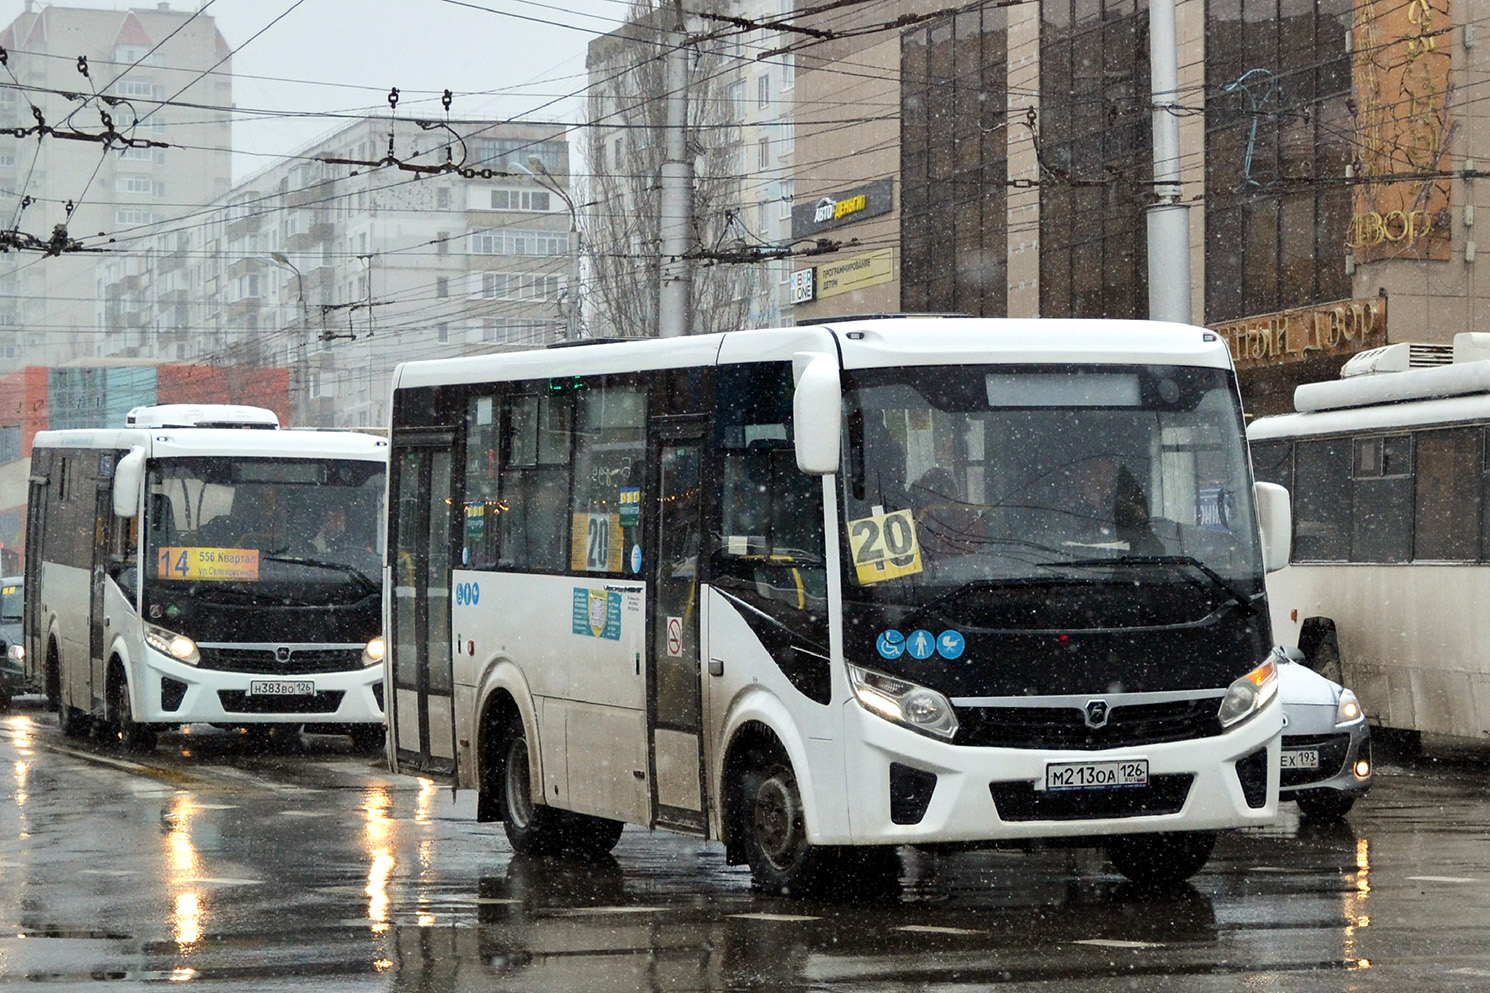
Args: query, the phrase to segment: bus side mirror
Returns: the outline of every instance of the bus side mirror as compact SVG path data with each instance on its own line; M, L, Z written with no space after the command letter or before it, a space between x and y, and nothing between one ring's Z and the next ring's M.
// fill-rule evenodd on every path
M145 458L144 448L136 446L120 459L115 469L113 483L113 507L115 515L122 518L131 518L137 515L139 495L142 486Z
M793 403L794 440L797 465L802 472L812 475L827 475L837 472L840 460L841 408L842 397L838 366L835 357L824 353L799 353L793 358L796 381Z
M1287 489L1276 483L1256 482L1253 489L1261 540L1263 564L1266 572L1275 572L1288 564L1291 552L1291 498Z

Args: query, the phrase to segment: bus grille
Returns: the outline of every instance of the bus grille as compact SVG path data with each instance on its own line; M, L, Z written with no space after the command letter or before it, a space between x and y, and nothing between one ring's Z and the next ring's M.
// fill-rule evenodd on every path
M260 674L299 674L354 671L362 668L362 650L358 648L311 649L299 648L291 650L289 658L281 663L272 650L256 649L199 647L200 660L198 668L219 671Z
M1319 764L1317 769L1284 768L1280 772L1280 786L1288 788L1331 779L1342 771L1350 748L1350 733L1317 735L1285 735L1282 740L1282 749L1317 748L1319 753Z
M1001 821L1016 821L1094 819L1173 814L1183 808L1194 779L1192 773L1152 775L1148 787L1039 791L1028 781L990 783L990 790Z
M1222 731L1217 717L1218 699L1209 698L1113 706L1103 727L1087 728L1081 707L960 707L956 709L960 727L953 743L966 746L1092 750L1173 742L1218 735Z
M220 690L218 694L223 710L229 713L254 714L319 714L334 713L339 707L344 696L344 691L328 691L305 695L249 695L242 691Z

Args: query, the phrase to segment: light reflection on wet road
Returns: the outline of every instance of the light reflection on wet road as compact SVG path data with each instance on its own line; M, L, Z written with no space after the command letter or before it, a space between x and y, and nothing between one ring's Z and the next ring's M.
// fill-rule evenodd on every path
M308 737L294 754L251 755L238 737L218 732L163 737L161 752L138 764L100 746L62 740L51 717L24 709L0 717L0 767L5 768L6 800L0 807L0 983L41 982L49 989L140 988L174 980L226 989L477 991L966 991L973 990L1208 991L1479 990L1490 988L1490 845L1490 772L1475 763L1379 768L1376 792L1344 824L1302 825L1291 807L1270 831L1224 838L1211 864L1183 891L1157 894L1134 888L1087 850L906 856L900 892L837 901L767 898L751 892L745 871L725 866L719 845L628 829L613 858L594 863L512 857L499 826L474 823L474 796L387 774L375 759L348 753L343 739Z

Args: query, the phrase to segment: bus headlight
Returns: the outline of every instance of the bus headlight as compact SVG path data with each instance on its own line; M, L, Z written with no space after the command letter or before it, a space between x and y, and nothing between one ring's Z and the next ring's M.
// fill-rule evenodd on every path
M1263 708L1276 694L1278 682L1276 664L1272 657L1232 683L1228 688L1218 710L1218 717L1223 730L1247 719Z
M1363 712L1354 693L1348 689L1343 689L1337 706L1336 721L1337 726L1356 722L1362 718Z
M383 636L379 635L374 637L368 641L364 649L362 661L365 667L381 664L385 655L385 642Z
M939 692L908 681L850 664L847 669L857 701L867 709L886 719L927 735L951 740L959 726L954 710L947 698Z
M18 643L11 643L6 650L6 655L10 660L18 662L23 662L25 658L25 651L24 646Z
M145 625L145 636L147 644L159 652L185 664L196 666L200 662L200 656L195 642L188 637L155 626Z

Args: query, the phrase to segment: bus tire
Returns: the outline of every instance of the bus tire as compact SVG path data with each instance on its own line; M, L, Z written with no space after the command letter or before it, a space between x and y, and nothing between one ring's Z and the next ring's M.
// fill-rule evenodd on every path
M124 750L131 753L141 754L153 751L157 743L157 735L154 729L147 725L134 721L127 683L121 666L116 662L110 671L107 700L107 715L112 732Z
M1165 887L1183 883L1201 869L1209 859L1216 841L1216 832L1177 832L1116 836L1108 841L1106 847L1107 857L1123 876L1138 884Z
M501 809L504 830L514 851L523 855L541 855L558 854L565 846L562 812L546 805L533 803L528 743L520 718L514 716L506 726L499 754L501 758L498 768L494 770L500 783Z
M745 765L737 775L736 788L739 801L736 836L741 840L746 863L751 867L753 885L762 892L780 895L800 895L818 891L830 873L835 851L808 843L804 810L799 787L790 762L779 753L767 752Z
M46 690L49 704L57 715L59 728L64 737L77 738L85 736L90 729L91 721L85 713L64 703L62 698L60 666L60 655L54 640L49 640L46 667Z

